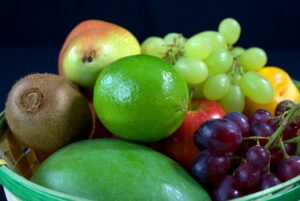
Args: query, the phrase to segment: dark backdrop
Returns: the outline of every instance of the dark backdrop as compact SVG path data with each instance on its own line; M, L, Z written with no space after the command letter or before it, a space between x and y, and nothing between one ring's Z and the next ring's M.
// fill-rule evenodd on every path
M212 29L216 29L220 20L226 17L233 17L237 19L242 26L242 36L240 40L240 44L246 47L256 45L264 48L277 49L297 49L300 47L299 32L300 16L299 18L299 6L296 0L292 1L288 0L284 1L280 0L267 1L261 0L249 0L245 1L237 0L221 0L217 1L211 0L186 1L166 0L117 0L95 1L91 0L87 1L74 1L59 0L43 1L37 0L17 1L5 0L4 5L1 2L0 15L1 24L0 41L0 46L51 46L60 47L64 39L72 27L82 20L90 18L96 18L110 21L116 23L129 29L141 40L150 35L157 35L161 36L172 31L180 32L187 36L190 36L202 30Z
M272 0L274 1L253 0L241 1L217 0L180 1L170 0L133 0L79 1L53 0L49 1L31 0L2 0L0 6L0 109L4 107L4 103L9 89L16 80L27 74L35 72L57 72L57 57L61 46L68 32L78 23L83 20L92 18L110 21L125 27L135 34L139 41L143 41L147 37L153 35L162 36L169 32L181 32L187 37L204 30L217 29L218 24L224 17L234 17L239 21L242 27L242 34L238 44L244 47L259 46L266 50L269 58L268 64L280 66L286 70L296 79L300 79L300 30L300 20L299 5L296 0L292 1Z

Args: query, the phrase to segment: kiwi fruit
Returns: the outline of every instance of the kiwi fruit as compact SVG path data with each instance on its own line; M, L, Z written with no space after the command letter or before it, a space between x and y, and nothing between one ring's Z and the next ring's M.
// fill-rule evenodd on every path
M73 141L88 138L91 132L93 125L92 115L87 101L80 91L78 87L64 77L58 75L45 73L41 74L36 73L24 77L17 81L9 92L6 104L6 110L5 114L8 125L13 134L21 143L38 152L51 154L60 148Z

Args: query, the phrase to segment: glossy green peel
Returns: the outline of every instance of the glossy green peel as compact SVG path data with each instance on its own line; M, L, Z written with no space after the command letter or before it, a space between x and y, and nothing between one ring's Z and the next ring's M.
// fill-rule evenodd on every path
M193 201L197 200L206 201L210 200L209 196L195 180L182 168L177 163L156 151L144 146L120 140L112 139L87 140L72 144L60 150L43 162L34 175L32 181L45 187L71 195L94 200L98 200L113 201L117 200L128 201L153 200L162 201Z

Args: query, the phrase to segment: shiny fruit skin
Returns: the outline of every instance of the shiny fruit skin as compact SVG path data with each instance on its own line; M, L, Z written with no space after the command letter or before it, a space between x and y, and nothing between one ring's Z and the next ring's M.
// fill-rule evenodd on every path
M281 183L279 178L274 174L270 172L268 172L261 175L260 188L260 190L264 190Z
M242 134L240 129L238 125L232 121L227 119L212 119L203 123L196 132L194 136L194 144L201 149L206 149L213 153L220 154L226 154L234 151L239 147L242 142Z
M262 172L263 172L268 169L267 168L271 157L269 151L262 146L256 145L257 146L252 146L252 147L248 149L246 156L247 162L257 169L261 171Z
M293 178L299 175L300 175L300 156L293 155L286 159L283 159L279 164L277 168L277 173L279 177L283 182Z
M105 23L94 23L99 25L96 29L95 26L91 26L85 29L85 31L75 28L75 32L71 32L70 40L66 41L67 45L62 47L61 54L59 58L59 69L62 69L61 74L84 89L88 91L92 90L98 75L105 66L118 59L127 56L140 54L141 50L140 45L134 35L124 28L107 22Z
M250 125L249 126L249 121L248 117L243 114L244 113L236 112L228 112L224 117L224 118L232 121L236 123L239 127L241 131L243 137L247 137L249 133Z
M227 174L230 166L230 161L228 156L226 155L215 155L207 151L202 151L197 157L194 163L193 162L192 174L196 179L197 181L201 183L206 184L210 182L215 183L218 181Z
M64 42L59 54L58 63L58 71L59 75L63 75L62 62L62 56L66 48L73 39L77 37L80 33L96 29L114 29L118 26L115 24L100 20L92 19L87 20L83 21L74 27L70 32Z
M119 137L131 140L143 142L153 142L161 140L171 135L179 127L183 120L188 108L188 99L189 97L187 84L174 67L165 61L156 57L147 55L136 55L120 59L110 65L101 72L97 80L94 90L94 98L93 102L98 117L107 129Z
M175 162L164 155L144 146L117 139L92 139L78 142L67 146L52 155L42 163L32 177L32 181L42 186L71 195L92 200L98 200L113 201L120 200L124 201L143 200L178 201L184 200L189 201L198 200L207 201L211 200L208 195L198 183L181 167Z
M248 163L243 163L245 164L240 164L238 168L236 170L234 174L234 176L236 180L239 187L238 188L243 190L244 191L248 191L253 189L254 188L255 190L256 185L258 185L260 181L261 174L259 170L255 168L250 164Z
M189 110L185 116L183 123L180 126L173 134L166 139L158 143L158 149L176 161L189 171L191 172L192 164L196 157L200 150L194 145L193 138L195 131L199 128L201 124L207 120L217 118L221 118L226 114L222 108L216 101L212 101L204 99L193 99L192 102L191 110Z
M271 112L272 115L274 115L275 109L278 104L282 101L286 99L290 100L296 103L300 103L300 95L299 91L291 79L287 72L286 72L282 69L278 67L273 67L269 66L271 67L264 67L256 72L263 76L270 82L273 87L274 91L274 96L271 102L269 103L263 104L259 104L254 102L247 98L246 99L245 113L248 114L258 109L265 109Z
M214 187L212 194L215 201L224 201L235 198L242 197L243 195L243 193L237 189L237 183L234 177L229 175L226 175L222 180L217 183Z

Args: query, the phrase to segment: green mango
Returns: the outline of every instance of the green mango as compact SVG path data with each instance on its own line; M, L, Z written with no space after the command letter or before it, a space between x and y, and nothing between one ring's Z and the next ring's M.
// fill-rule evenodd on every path
M126 201L145 201L149 200L162 201L197 201L207 201L211 200L206 191L178 164L164 155L145 146L125 141L114 139L96 139L82 141L66 146L52 155L41 164L33 176L32 181L48 188L71 195L92 200L115 201L119 200Z

